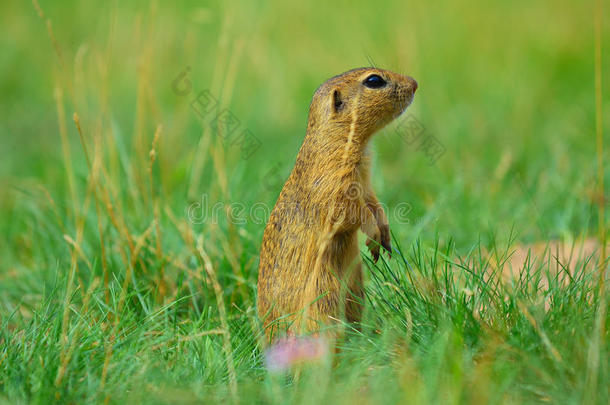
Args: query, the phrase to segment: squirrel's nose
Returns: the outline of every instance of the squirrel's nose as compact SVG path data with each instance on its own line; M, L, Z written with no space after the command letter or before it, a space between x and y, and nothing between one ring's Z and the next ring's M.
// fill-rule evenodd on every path
M416 80L409 76L408 77L408 78L410 82L413 92L415 92L417 90L418 86L418 84Z

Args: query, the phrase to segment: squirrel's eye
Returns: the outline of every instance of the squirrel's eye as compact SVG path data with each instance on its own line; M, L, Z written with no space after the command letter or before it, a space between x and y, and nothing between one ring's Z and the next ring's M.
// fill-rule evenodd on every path
M373 88L380 88L384 86L385 86L386 82L383 78L376 74L374 74L369 76L365 79L363 83L366 87Z

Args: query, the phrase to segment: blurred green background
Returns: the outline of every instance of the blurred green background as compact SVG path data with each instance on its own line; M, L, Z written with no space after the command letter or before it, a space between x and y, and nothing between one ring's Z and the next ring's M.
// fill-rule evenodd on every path
M394 227L394 232L409 238L419 234L450 234L463 246L469 246L490 231L508 232L514 225L521 239L531 241L594 231L597 221L594 206L595 167L593 3L568 1L506 2L314 2L291 4L277 1L204 3L181 1L170 4L141 2L88 4L69 2L40 2L46 18L50 19L55 40L49 38L47 27L30 2L5 2L0 18L6 34L1 37L1 127L2 219L10 224L12 211L32 198L18 191L30 184L44 184L59 201L67 195L54 89L62 88L71 156L77 177L86 177L87 169L71 113L78 112L87 142L100 130L104 141L117 138L129 159L138 141L149 149L157 123L164 126L159 141L159 174L163 200L178 205L216 188L219 179L209 158L197 183L192 185L192 169L204 125L188 105L196 93L209 88L261 142L261 148L245 162L238 151L228 148L224 161L229 201L273 203L303 139L309 102L317 86L329 77L349 69L372 64L414 76L421 86L409 111L446 147L446 153L435 165L429 165L425 154L400 139L390 125L376 139L375 188L390 210L402 201L411 205L410 226ZM192 94L180 97L172 92L172 80L187 67L191 67ZM280 177L271 187L261 186L261 179L276 171ZM259 239L263 226L247 228Z
M2 2L0 9L0 251L0 319L14 351L0 351L0 367L6 357L0 391L14 399L53 395L78 401L103 388L108 364L108 395L123 395L125 385L138 387L146 373L163 379L168 368L175 384L226 381L221 338L198 339L194 344L205 365L204 378L190 369L192 350L181 358L173 336L160 343L163 333L193 325L194 331L220 327L213 296L193 249L195 239L202 240L217 273L232 324L238 372L260 366L252 331L244 332L254 308L258 251L266 217L247 215L252 206L272 208L304 138L309 103L316 88L329 77L356 67L373 65L415 77L420 86L408 112L447 150L435 164L397 133L398 123L391 124L374 139L373 187L387 207L392 231L405 252L418 240L425 246L454 244L461 257L480 243L482 247L584 237L598 234L598 196L596 187L594 39L594 1L511 1L341 1L92 2L39 0ZM260 141L260 146L247 160L239 146L228 144L190 105L198 94L206 90ZM109 351L107 323L100 321L117 313L123 323L114 328L152 333ZM587 358L586 350L566 346L579 366L548 384L560 387L551 399L562 398ZM610 134L608 52L602 52L604 134ZM577 321L587 318L576 312L563 334L551 338L572 345L571 331L589 331ZM496 366L512 378L538 376L510 368L511 353ZM438 361L402 378L415 373L423 382L442 364ZM525 358L543 344L520 336ZM526 382L520 386L543 402L549 397ZM186 94L177 94L174 81L186 70L188 83L179 81ZM56 380L64 366L73 372L63 385ZM447 350L462 350L461 334L456 336ZM607 21L600 36L606 48L610 41ZM432 333L418 342L446 342ZM39 352L27 354L34 335ZM208 219L193 221L191 208ZM397 218L399 208L407 207L407 217ZM353 352L366 357L366 344ZM454 387L463 387L460 370ZM154 316L163 326L146 324ZM529 316L519 325L529 329ZM210 219L215 208L219 221Z

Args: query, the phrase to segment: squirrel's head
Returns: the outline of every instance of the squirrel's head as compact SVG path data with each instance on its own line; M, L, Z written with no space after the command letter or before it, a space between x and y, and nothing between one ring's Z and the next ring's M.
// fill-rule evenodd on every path
M372 68L359 68L344 73L328 80L318 88L313 98L309 114L308 131L320 127L327 128L334 132L354 131L361 137L367 138L382 128L403 112L412 101L418 85L413 78L382 69Z

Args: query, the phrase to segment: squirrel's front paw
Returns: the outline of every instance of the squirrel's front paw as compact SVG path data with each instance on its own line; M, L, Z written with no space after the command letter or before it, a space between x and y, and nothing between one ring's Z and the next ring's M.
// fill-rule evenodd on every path
M366 245L369 249L373 257L374 262L376 263L379 257L380 245L382 243L381 236L381 230L375 225L373 225L373 232L369 233L369 237L367 238Z
M388 224L387 224L379 226L380 232L381 244L388 253L388 256L391 257L392 251L391 242L391 238L390 229Z
M373 257L373 261L376 263L378 261L379 255L379 245L380 247L379 241L375 241L375 240L371 238L367 238L366 245L371 253Z

